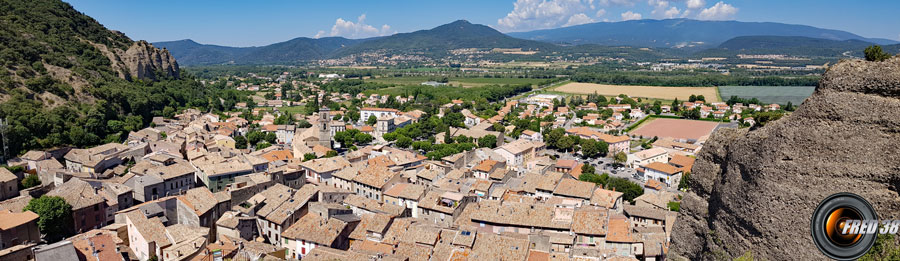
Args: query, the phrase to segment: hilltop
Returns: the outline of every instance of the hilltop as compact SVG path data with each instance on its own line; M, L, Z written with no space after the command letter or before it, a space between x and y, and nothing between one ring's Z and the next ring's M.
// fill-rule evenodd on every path
M30 148L42 148L68 145L85 146L107 141L118 141L130 131L145 126L152 117L185 105L190 102L205 105L207 101L197 99L210 95L194 80L186 80L177 62L168 51L159 49L145 41L134 41L121 32L109 30L92 18L79 12L66 3L56 0L17 1L0 0L0 25L0 60L4 64L0 74L0 117L8 120L10 127L7 134L12 155Z
M176 59L186 65L231 64L258 64L281 63L290 63L307 60L322 59L326 58L337 49L355 44L366 40L357 40L340 37L330 37L316 39L301 37L287 41L259 47L232 47L215 45L201 44L189 39L154 43L154 45L170 50Z
M428 30L422 30L409 33L401 33L368 41L361 44L338 50L334 56L343 56L365 52L382 50L393 53L406 53L420 51L426 51L436 53L444 53L449 50L464 48L520 48L528 50L551 49L555 47L551 44L534 41L513 38L485 25L473 24L465 20L459 20L454 22L436 27Z
M553 44L513 38L485 25L473 24L463 19L427 30L422 30L409 33L402 33L389 36L354 40L341 37L332 37L315 39L302 37L287 41L259 47L231 47L199 44L191 40L184 40L168 42L159 42L154 44L172 52L177 59L187 65L220 64L224 63L243 64L288 64L319 59L338 58L375 51L396 54L421 53L427 55L446 55L449 50L463 48L520 48L528 50L544 50L556 48Z

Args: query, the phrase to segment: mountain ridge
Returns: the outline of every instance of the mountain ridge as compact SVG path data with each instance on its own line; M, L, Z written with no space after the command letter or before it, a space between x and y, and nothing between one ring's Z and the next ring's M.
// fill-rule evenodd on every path
M842 56L844 51L852 51L853 56L859 56L861 49L865 47L860 44L840 44L829 41L859 41L874 44L894 43L884 48L889 51L900 48L896 41L862 37L845 31L817 28L812 26L765 22L705 21L686 19L676 19L658 20L646 19L611 23L595 23L561 28L504 34L488 26L471 23L465 20L459 20L432 28L385 36L360 39L349 39L341 37L315 38L299 37L286 41L263 46L247 47L232 47L198 43L189 39L153 43L158 46L169 50L180 63L186 65L230 64L290 64L314 60L345 57L368 52L383 51L391 53L445 55L447 50L462 48L518 48L540 50L562 50L577 51L595 49L599 46L612 47L616 46L668 48L681 52L705 54L724 54L733 55L733 50L723 50L719 46L732 40L740 40L746 37L770 37L765 41L775 41L780 37L805 37L801 43L813 41L805 38L822 39L830 46L807 49L788 50L790 54L811 54L817 56ZM573 32L577 33L578 38L567 37ZM752 48L760 52L769 51L764 48ZM615 30L603 29L610 26L620 28ZM707 42L694 42L689 39L699 39ZM599 30L607 33L593 33ZM590 34L590 39L582 38Z
M862 57L865 47L876 44L856 39L842 40L831 40L827 39L798 36L740 36L728 40L716 47L700 51L694 54L694 56L701 57L733 57L739 54L761 55L764 54L780 54L793 56L816 57ZM886 51L891 52L895 49L893 45L882 46Z
M880 44L897 44L897 41L877 38L867 38L845 31L820 28L811 26L770 22L707 21L679 18L661 20L649 19L614 22L599 22L559 28L509 33L512 37L558 43L579 44L590 43L608 45L621 45L655 47L676 47L677 45L701 42L707 47L719 45L729 39L740 36L759 35L788 36L801 36L837 40L857 39Z
M432 28L387 36L358 39L349 39L341 37L310 38L300 37L286 41L258 47L235 47L201 44L189 39L153 43L172 52L177 60L187 65L197 65L231 63L240 64L282 64L319 59L338 58L367 52L384 51L395 53L406 53L425 50L430 52L443 53L451 49L466 48L513 48L536 49L552 49L556 45L511 37L485 25L473 24L465 20L458 20L453 22Z
M186 106L205 107L213 104L206 99L215 93L182 73L178 63L167 50L157 48L145 41L131 39L121 32L109 30L94 19L74 9L70 4L57 0L34 0L30 1L0 0L0 40L0 94L0 116L9 124L3 136L10 153L16 155L28 150L68 146L85 147L110 142L123 142L129 132L141 129L153 118Z

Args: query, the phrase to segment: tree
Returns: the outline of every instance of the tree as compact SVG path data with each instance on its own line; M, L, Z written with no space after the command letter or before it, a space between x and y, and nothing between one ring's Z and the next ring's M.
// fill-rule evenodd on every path
M373 141L374 137L369 134L363 133L362 134L361 132L354 135L354 140L357 145L364 145L369 143Z
M276 118L274 122L274 124L279 125L285 125L293 123L291 117L287 114L282 114L282 115Z
M28 175L21 181L22 185L25 189L37 186L41 184L41 182L40 178L36 175Z
M374 115L372 115L367 119L366 124L374 126L377 121L377 117Z
M788 101L788 102L784 108L785 111L793 111L795 110L795 106L793 105L791 101Z
M35 213L39 216L38 227L41 233L45 235L45 239L50 242L56 242L71 235L71 229L73 224L72 215L72 206L67 203L63 198L54 196L41 196L40 198L32 199L23 210L26 211L31 211Z
M582 181L591 182L603 187L607 184L609 179L609 175L606 173L601 174L603 175L598 175L592 172L590 173L583 173L579 176L579 180Z
M546 141L549 141L550 145L557 148L559 147L559 142L565 135L565 129L560 128L556 128L556 129L551 130L547 136L545 138Z
M328 158L333 157L338 155L337 151L332 150L328 150L330 151L327 151L325 157Z
M348 131L338 131L340 132L336 132L333 138L337 143L341 144L341 148L346 148L352 145L353 145L354 139L353 134L352 134Z
M621 152L617 152L614 156L614 161L617 163L622 164L626 162L627 160L627 155L623 152L619 151Z
M277 143L276 142L277 137L276 134L274 132L268 132L265 136L265 141L271 144Z
M557 141L557 148L560 150L567 151L573 148L575 144L575 140L570 136L564 136Z
M690 172L687 172L683 174L679 182L678 187L680 189L684 190L689 189L690 176Z
M452 113L447 113L442 119L442 120L446 125L460 128L465 126L464 123L465 116L458 112L450 112Z
M252 131L247 134L247 138L250 144L256 144L258 143L265 138L265 134L259 131Z
M682 116L686 119L700 119L701 117L701 113L699 107L696 107L696 108L689 110L683 111Z
M261 150L269 147L273 145L272 144L264 141L265 142L260 142L260 143L256 145L256 150Z
M5 168L11 172L14 173L20 173L26 170L25 169L23 166L6 166Z
M594 174L596 170L595 171L595 167L590 164L583 164L582 169L581 167L582 175L587 174Z
M235 148L240 149L246 149L248 146L248 140L243 136L242 136L239 135L234 138L235 142Z
M501 133L505 132L505 128L502 124L498 122L499 123L495 123L492 125L493 131L501 132Z
M608 144L603 141L599 141L591 139L581 139L580 143L581 147L581 151L584 156L590 158L595 158L601 155L605 155L608 151Z
M412 143L412 139L408 137L401 135L399 135L396 140L396 145L401 148L406 148L410 147Z
M297 123L299 128L307 128L312 127L312 124L305 120L299 120Z
M486 135L482 137L482 138L478 140L478 143L479 147L484 148L492 148L496 147L497 141L497 137L493 135Z
M314 153L307 153L303 155L303 161L308 161L314 159L318 158L317 157Z
M868 46L864 51L865 59L868 61L873 61L880 62L888 59L892 56L890 54L886 53L882 50L881 46L877 45L872 45L874 46Z
M697 100L697 96L693 94L689 96L689 100L687 101L692 102L698 101Z
M449 144L449 143L453 143L453 140L451 135L449 129L448 130L444 132L444 143Z
M613 189L623 193L623 199L633 202L633 200L643 194L643 187L640 185L622 178L610 177L607 185L607 189Z

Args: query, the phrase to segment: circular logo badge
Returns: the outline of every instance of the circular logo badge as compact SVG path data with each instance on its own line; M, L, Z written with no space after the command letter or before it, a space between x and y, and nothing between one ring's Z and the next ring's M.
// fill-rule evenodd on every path
M812 217L810 227L813 240L819 250L827 257L838 260L854 260L865 254L873 245L877 236L878 220L877 214L872 206L859 195L844 192L831 195L822 201L815 210ZM864 224L861 228L858 224Z

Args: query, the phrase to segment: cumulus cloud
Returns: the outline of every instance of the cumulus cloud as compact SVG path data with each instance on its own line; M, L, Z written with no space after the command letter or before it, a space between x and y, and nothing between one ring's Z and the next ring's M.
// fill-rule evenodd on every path
M513 5L513 10L503 17L498 19L495 28L503 32L532 30L554 28L609 20L606 16L609 8L622 7L632 7L646 3L649 8L643 9L648 11L647 15L656 19L685 18L693 18L703 20L730 20L738 12L738 8L719 0L716 4L707 8L707 0L516 0ZM642 13L634 13L633 9L621 14L623 20L634 20L643 18ZM635 8L643 8L639 6Z
M687 0L686 3L686 5L688 9L696 9L703 8L706 4L705 0Z
M697 16L698 19L705 20L726 20L731 18L738 12L738 8L720 1L713 6L702 10Z
M575 21L584 20L579 17L572 19L572 17L578 15L584 15L582 12L594 3L590 0L517 0L512 11L504 17L497 20L497 28L502 31L515 31L554 28L568 24L570 20Z
M592 23L596 21L594 20L583 13L579 13L572 16L568 19L567 23L562 26L567 26L582 25L580 24Z
M626 6L634 6L635 2L639 2L636 0L597 0L598 3L605 6L615 5Z
M606 14L607 10L601 8L598 10L597 6L633 6L638 2L647 0L516 0L511 11L504 17L498 19L497 24L495 28L502 31L521 31L552 28L594 22L596 21L591 18L585 10L597 10L594 14L595 17L600 17Z
M667 19L669 18L673 18L678 17L678 16L681 12L678 8L673 6L674 7L671 7L663 13L662 17Z
M673 6L669 7L669 0L649 0L647 4L654 8L651 12L651 15L657 18L663 18L665 19L678 17L681 12L677 7Z
M627 12L621 14L622 20L625 21L634 20L638 20L642 19L642 15L639 13L635 13L631 11L627 11Z
M327 36L339 36L349 38L364 38L387 35L395 33L391 31L391 27L386 24L382 25L380 29L365 23L366 15L363 14L358 17L356 22L345 20L341 18L337 19L330 32L320 31L315 35L315 38L319 38Z

